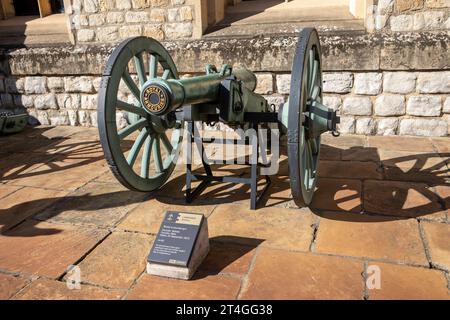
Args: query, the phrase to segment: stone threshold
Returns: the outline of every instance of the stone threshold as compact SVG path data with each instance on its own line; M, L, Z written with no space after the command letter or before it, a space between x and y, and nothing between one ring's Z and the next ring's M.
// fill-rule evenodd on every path
M372 71L405 70L409 71L422 70L450 70L450 51L448 47L450 36L448 32L395 33L377 33L373 34L349 31L321 34L323 57L323 71ZM165 41L163 43L173 57L179 73L203 73L206 62L218 65L227 63L237 66L241 65L255 72L290 72L298 36L288 35L272 35L241 38L235 38ZM58 45L32 48L0 49L0 73L16 76L31 75L98 75L102 73L105 63L116 44L100 44L84 46L70 46Z

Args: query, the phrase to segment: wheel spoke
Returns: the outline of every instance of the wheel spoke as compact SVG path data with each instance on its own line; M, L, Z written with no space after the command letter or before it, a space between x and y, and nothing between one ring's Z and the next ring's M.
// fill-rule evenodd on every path
M168 138L165 133L162 133L160 136L162 142L169 155L172 153L173 146Z
M309 52L308 65L308 72L307 76L308 82L307 89L308 93L312 84L312 74L314 66L314 52L312 48Z
M151 152L154 140L154 138L150 136L147 136L144 147L144 151L141 163L141 177L146 179L149 175L149 168Z
M150 55L149 68L149 78L156 78L157 70L157 65L158 61L157 56L156 56L153 54Z
M312 139L311 142L311 150L313 155L317 155L318 153L318 148L316 139Z
M142 53L140 53L134 57L134 60L136 69L141 86L142 87L146 81L146 77L143 60Z
M128 71L129 70L125 70L122 76L122 78L128 88L138 101L140 101L140 91L137 86L133 79L131 77Z
M302 183L306 186L308 185L309 175L309 166L307 150L307 146L305 144L305 148L302 155L302 159L304 164L302 169L304 173L304 175Z
M317 60L314 60L313 65L311 80L311 81L309 89L309 95L312 95L314 88L315 90L316 85L317 77L319 70L318 71L319 65Z
M310 96L312 100L316 100L318 98L320 91L320 87L316 85L312 88L312 90L310 94Z
M308 149L307 148L308 164L309 172L308 174L310 178L313 178L313 155L311 146L311 142L310 141L307 143ZM309 178L308 180L308 187L309 185Z
M125 102L120 100L117 100L117 105L118 109L132 113L137 114L143 117L147 117L147 113L141 108L131 104Z
M153 157L155 161L156 171L159 173L163 172L163 166L161 154L160 145L160 141L159 137L156 137L156 138L153 145Z
M143 144L148 135L147 129L143 128L133 145L128 155L127 160L128 163L132 168L134 164Z
M147 119L143 118L119 131L118 134L118 135L121 140L123 139L135 131L141 129L147 125Z
M162 76L162 79L167 80L169 77L171 73L169 69L165 69Z

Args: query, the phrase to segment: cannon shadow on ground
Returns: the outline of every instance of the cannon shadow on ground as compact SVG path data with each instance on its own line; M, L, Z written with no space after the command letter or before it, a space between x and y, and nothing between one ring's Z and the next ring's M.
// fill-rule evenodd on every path
M416 154L404 152L406 155L380 158L377 148L360 146L342 149L327 145L322 145L322 158L319 165L319 176L313 201L309 207L316 215L345 221L372 222L423 217L448 209L446 205L450 198L441 196L436 189L440 187L450 186L449 166L450 153L425 152ZM291 196L286 152L282 152L282 159L279 164L279 174L271 177L272 183L267 193L260 201L258 208L301 208L307 206L303 203L294 201ZM229 183L212 183L193 203L194 205L209 204L240 204L249 205L250 187L246 185L236 185ZM182 199L186 175L182 174L169 181L156 196L159 201L169 203L173 197ZM220 175L232 174L242 176L249 176L250 169L217 164L212 166L214 173ZM264 185L264 181L261 177L258 182L260 191ZM351 159L354 153L354 160L342 160L343 153L346 159ZM202 169L197 169L196 173L204 173Z
M310 209L317 215L325 218L359 222L371 222L422 217L446 210L450 199L439 194L437 188L449 185L448 161L450 153L421 153L390 157L384 155L381 160L377 148L355 147L343 149L323 144L317 189ZM26 219L38 223L46 218L31 219L49 207L53 208L51 218L71 210L86 212L86 220L91 211L103 209L114 209L119 207L152 199L168 204L184 204L183 187L186 179L180 167L162 189L149 194L145 194L124 190L100 194L77 194L73 192L65 196L29 200L7 207L0 206L0 235L14 236L9 231ZM77 141L63 137L47 139L43 132L32 132L42 139L32 139L35 147L32 152L26 152L26 145L18 143L28 139L17 139L17 145L12 149L25 148L4 157L13 160L1 166L1 172L9 172L7 176L3 175L2 182L9 182L19 179L58 172L65 175L65 171L77 167L83 169L103 158L100 146L96 139ZM238 204L249 206L249 189L248 185L214 184L191 204L197 206L205 205ZM259 208L299 208L305 205L295 203L291 197L286 156L285 152L280 164L279 175L272 176L272 184L261 203ZM246 168L234 170L229 165L214 165L215 173L224 174L229 173L243 175L249 172ZM67 166L51 165L57 159L76 159ZM20 236L37 236L46 232L38 228ZM353 160L342 160L352 154L357 155ZM44 166L42 170L29 170L37 165ZM41 208L38 212L28 213L30 208ZM47 234L57 233L59 230L46 230ZM110 183L119 186L118 182L112 179ZM97 181L94 177L88 184Z

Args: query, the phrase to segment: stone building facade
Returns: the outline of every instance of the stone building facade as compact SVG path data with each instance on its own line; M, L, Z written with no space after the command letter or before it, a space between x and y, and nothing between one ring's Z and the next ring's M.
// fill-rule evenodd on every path
M112 0L72 0L72 10L70 15L70 27L76 43L96 43L115 42L120 39L124 39L135 36L143 35L152 37L159 40L168 39L193 38L194 26L194 2L183 0L122 0L118 1Z
M53 46L0 50L0 100L3 108L24 108L42 124L95 126L97 93L104 64L116 44L123 39L138 35L150 36L162 41L173 57L180 75L202 74L206 63L242 65L255 72L258 79L257 92L262 94L277 107L288 99L292 59L297 39L294 34L262 34L249 37L208 38L202 35L208 23L203 21L201 0L71 0L71 7L67 11L74 44L70 46ZM321 32L323 54L323 87L326 105L339 110L341 117L340 132L367 135L394 135L447 136L450 131L450 0L380 0L365 2L364 31Z

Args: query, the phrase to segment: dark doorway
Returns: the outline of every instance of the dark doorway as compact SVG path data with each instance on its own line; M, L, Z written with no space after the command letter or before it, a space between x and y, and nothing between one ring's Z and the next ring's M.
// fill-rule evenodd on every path
M34 0L13 0L16 16L30 16L39 15L39 12L38 1Z
M64 13L64 5L63 0L51 0L51 4L52 12L55 13Z

